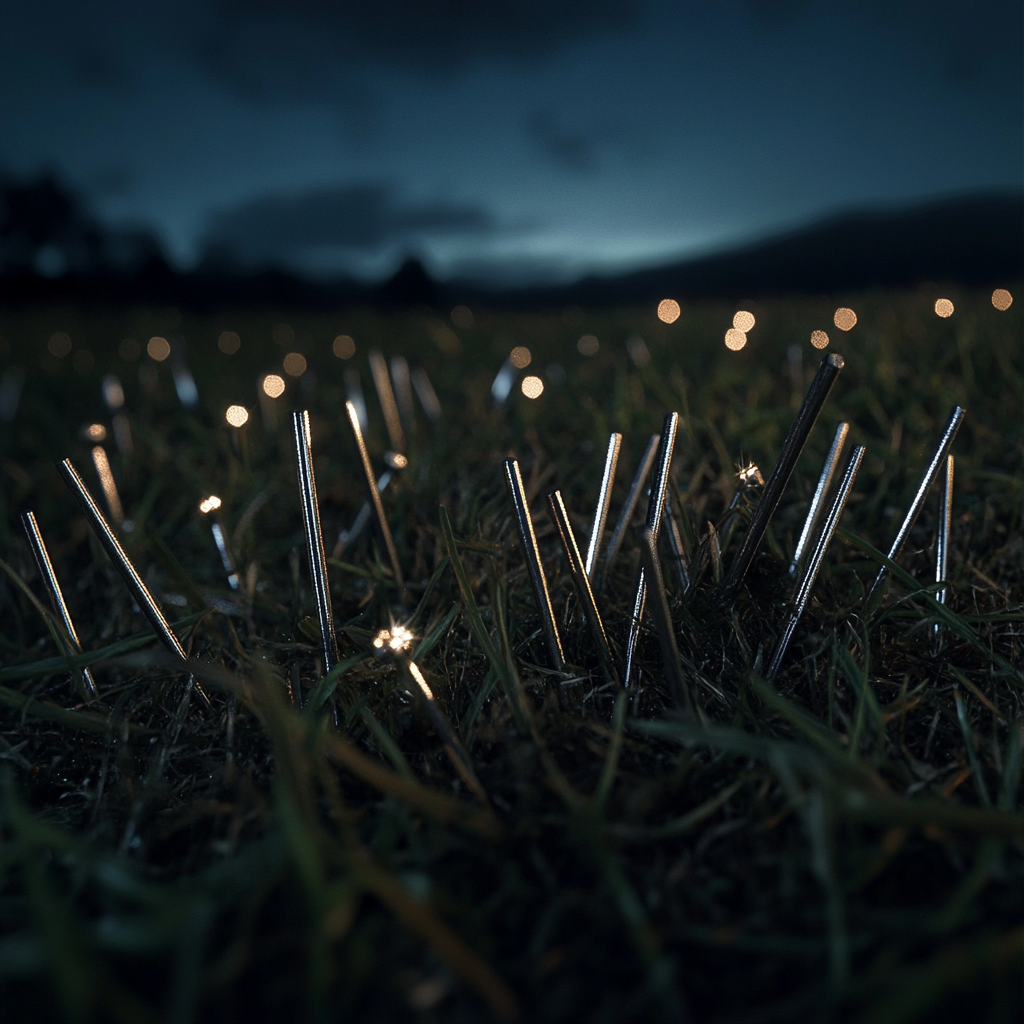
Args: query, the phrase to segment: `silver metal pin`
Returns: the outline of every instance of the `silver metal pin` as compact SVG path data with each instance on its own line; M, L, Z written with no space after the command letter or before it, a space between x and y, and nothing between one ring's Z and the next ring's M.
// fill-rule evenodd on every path
M621 448L622 437L621 433L612 433L609 438L596 508L585 563L585 570L587 578L592 580L606 523L617 464Z
M296 447L297 467L307 551L322 641L326 674L340 661L335 628L317 496L312 456L310 419L308 411L297 412L293 413L293 427Z
M392 448L403 453L406 448L406 441L401 422L385 359L379 350L373 348L368 355L372 375Z
M651 488L646 521L646 527L656 545L661 525L668 485L669 472L673 456L679 418L678 413L672 412L666 415L656 457L654 481ZM646 575L642 564L638 574L636 591L626 648L626 658L623 680L625 687L630 687L636 645L638 638L646 600Z
M432 422L438 422L442 417L442 409L435 390L425 369L419 368L412 371L412 380L414 388L426 415Z
M76 630L34 515L33 511L24 511L21 515L22 523L25 530L30 548L53 607L62 621L71 643L71 655L79 655L83 652ZM98 697L98 689L89 668L84 667L78 670L87 699Z
M794 598L793 605L771 660L767 673L768 682L774 680L812 591L818 574L843 513L866 450L863 446L855 446L852 451L837 492L830 508L824 525L811 553L806 570L800 581Z
M570 568L570 573L581 605L599 655L602 666L610 682L618 687L619 677L615 668L605 628L592 591L589 578L560 492L556 490L548 495L549 509L559 533Z
M565 660L561 640L555 619L536 537L518 462L511 457L504 461L505 477L519 532L524 554L547 640L553 669L561 670Z
M100 445L95 445L92 449L91 454L95 469L101 484L110 517L119 528L124 522L123 508L105 449Z
M411 437L415 432L415 416L410 371L407 360L402 356L394 356L391 360L391 373L400 421L407 437Z
M849 429L848 422L839 422L833 441L828 453L799 538L789 568L790 575L796 575L805 550L810 541L823 507L824 500L834 476Z
M389 559L395 580L400 590L405 590L405 585L393 537L387 522L381 498L374 475L368 452L360 425L357 409L350 400L345 406L358 450L369 490L377 525Z
M940 499L940 511L936 547L936 582L943 585L936 595L936 599L942 604L946 604L948 596L948 561L950 544L954 471L954 455L947 455ZM936 623L933 630L937 638L941 631L940 623Z
M215 495L211 495L201 501L199 505L199 511L205 515L209 515L211 522L211 531L229 582L230 589L239 589L240 583L239 577L230 554L219 514L222 503L221 499Z
M598 579L597 592L600 593L607 578L610 567L616 556L632 519L639 498L643 491L645 482L655 459L661 435L651 435L640 462L613 532Z
M353 404L357 411L360 425L363 431L368 430L368 414L359 371L356 367L347 367L344 372L344 376L347 400Z
M950 449L965 415L965 411L961 406L956 406L945 429L938 448L925 473L888 554L889 559L896 562L917 519L932 483L944 466ZM883 565L879 570L868 596L870 600L881 585L888 574L888 568Z

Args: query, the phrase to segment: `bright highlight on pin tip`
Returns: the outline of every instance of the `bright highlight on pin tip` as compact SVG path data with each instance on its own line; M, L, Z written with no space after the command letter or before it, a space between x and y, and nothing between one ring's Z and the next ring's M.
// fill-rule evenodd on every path
M521 390L523 395L529 399L535 399L540 397L544 390L544 384L540 377L530 375L524 378L521 384Z
M657 309L657 315L660 320L669 324L673 323L681 316L681 309L679 303L673 299L664 299L659 302Z
M285 382L283 378L276 374L269 374L264 377L262 384L262 390L268 397L277 399L285 392Z
M240 428L247 423L249 416L248 412L243 406L237 405L230 405L226 411L225 418L228 424L236 428Z
M512 350L509 356L509 360L516 369L523 369L529 365L532 360L532 355L528 347L522 346L515 346Z
M740 351L747 345L747 337L744 332L735 328L730 328L725 334L724 340L726 347L732 351Z
M934 310L937 315L942 318L949 318L954 313L954 304L949 299L941 298L935 301Z
M199 503L199 510L205 514L220 508L223 505L221 499L215 495L211 495Z

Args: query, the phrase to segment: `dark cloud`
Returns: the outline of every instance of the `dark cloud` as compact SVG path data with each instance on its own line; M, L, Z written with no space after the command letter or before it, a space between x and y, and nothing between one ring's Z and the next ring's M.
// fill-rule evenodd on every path
M402 202L392 187L381 183L359 183L316 189L293 195L272 195L260 197L211 215L206 236L206 251L244 264L263 264L277 261L300 262L315 254L330 251L359 255L374 254L393 248L409 248L425 240L459 235L486 236L498 229L493 219L479 207L441 202L427 203Z

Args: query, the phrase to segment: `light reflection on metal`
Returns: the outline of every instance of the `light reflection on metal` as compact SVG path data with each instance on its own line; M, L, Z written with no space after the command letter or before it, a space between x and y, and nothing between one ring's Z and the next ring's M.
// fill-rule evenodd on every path
M408 458L403 454L399 452L387 451L384 455L384 460L390 469L397 470L402 470L408 467Z
M547 641L552 667L558 670L562 669L565 660L560 636L551 603L546 579L518 462L511 457L504 461L505 475L510 499L518 528L523 551Z
M645 526L641 539L641 556L644 575L651 593L651 608L661 649L663 666L673 700L677 707L687 713L692 713L692 701L682 666L666 594L662 572L656 549L657 541L655 531Z
M412 382L423 409L428 418L435 422L440 421L442 414L442 409L438 398L427 373L424 369L418 368L412 371Z
M122 577L138 606L160 640L172 654L187 665L187 655L148 588L107 522L95 500L70 461L66 459L58 464L58 469L67 485L74 495L101 544ZM208 706L209 699L200 685L193 677L192 684Z
M205 514L218 509L222 507L222 501L217 495L211 495L207 498L202 500L199 505L199 511Z
M612 433L609 438L595 513L586 557L585 570L588 579L593 579L602 538L606 523L618 460L621 448L622 437L621 433Z
M91 455L104 495L110 517L119 528L124 521L123 508L105 449L99 445L92 447Z
M825 497L830 486L842 452L849 429L848 422L840 422L837 426L836 432L823 466L816 489L809 507L789 568L790 575L795 576L822 510Z
M758 502L738 552L733 561L722 589L724 600L731 600L743 582L769 523L779 503L808 437L844 363L842 356L835 352L824 357L808 389L803 402L785 439L777 462Z
M360 425L358 413L352 401L346 403L346 410L357 446L370 494L372 505L378 528L390 562L394 578L400 590L406 589L393 537L386 519L379 489L375 480L368 452Z
M322 642L326 673L340 661L334 622L317 496L311 446L311 431L308 411L295 411L293 415L293 428L296 447L297 469L301 501L304 532Z
M353 404L356 409L360 426L363 431L368 430L368 414L364 395L362 390L360 373L356 367L351 366L345 369L344 376L347 401Z
M240 585L239 577L229 552L225 535L219 517L214 516L211 523L211 530L228 579L229 585L232 589L238 589ZM199 509L204 515L213 512L217 512L222 506L222 500L217 495L212 495L200 502Z
M661 435L651 435L641 459L612 535L598 580L596 590L599 594L603 589L613 562L632 519L636 506L656 455Z
M72 656L82 654L82 648L46 547L32 511L24 511L21 515L22 522L35 561L53 607L63 624L70 642L70 649L67 653ZM96 684L89 668L84 667L78 670L84 694L89 699L99 697Z
M896 561L900 554L923 506L929 489L939 473L944 467L950 449L965 415L965 410L957 405L953 411L945 429L937 450L925 473L888 554L889 560ZM879 571L869 593L869 599L879 588L888 574L888 568L883 565Z
M654 470L655 474L651 488L646 521L646 528L656 546L663 515L679 419L678 413L672 412L666 415L656 457ZM628 688L631 682L636 646L645 606L647 586L645 570L642 565L639 571L626 649L626 657L622 683Z
M556 490L548 495L549 509L559 533L569 565L573 583L598 652L599 658L609 682L617 686L619 682L604 625L598 609L582 557L560 492Z
M789 644L808 601L825 556L840 521L866 450L863 446L855 446L852 451L843 476L821 532L811 553L806 570L797 588L792 607L770 663L766 676L769 682L774 679L785 656Z
M948 564L951 530L953 486L954 478L954 455L947 455L945 470L943 477L940 499L939 520L936 544L936 582L942 585L935 598L942 604L946 604L948 597ZM936 623L933 630L937 638L941 631L940 625Z
M415 431L415 417L410 372L407 360L402 356L394 356L391 360L391 373L400 420L407 436L412 436Z
M402 427L386 363L380 350L374 349L369 352L368 357L375 387L381 407L392 448L401 451L406 448L406 441Z

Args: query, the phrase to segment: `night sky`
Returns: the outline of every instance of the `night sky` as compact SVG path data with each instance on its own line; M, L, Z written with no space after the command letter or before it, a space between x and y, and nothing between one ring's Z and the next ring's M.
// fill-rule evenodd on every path
M381 275L408 253L420 254L435 273L515 282L563 278L586 269L634 267L716 248L853 207L895 205L965 192L1020 189L1022 172L1022 24L1018 0L924 0L633 2L614 0L261 0L149 0L145 3L0 0L0 171L21 177L52 169L111 224L152 227L181 268L208 257L244 265L282 264L309 271Z

